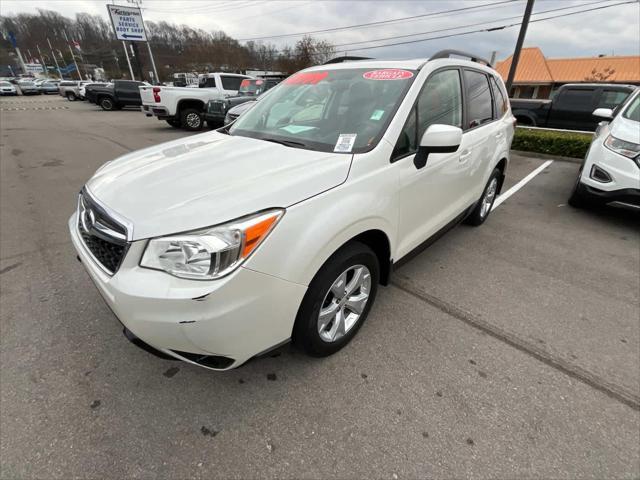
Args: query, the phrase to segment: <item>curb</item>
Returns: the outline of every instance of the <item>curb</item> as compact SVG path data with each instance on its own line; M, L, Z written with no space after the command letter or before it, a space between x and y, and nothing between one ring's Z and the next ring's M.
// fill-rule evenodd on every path
M583 160L582 158L578 158L561 156L547 154L534 152L515 150L511 150L511 153L522 156L531 158L548 159L559 161L582 164Z

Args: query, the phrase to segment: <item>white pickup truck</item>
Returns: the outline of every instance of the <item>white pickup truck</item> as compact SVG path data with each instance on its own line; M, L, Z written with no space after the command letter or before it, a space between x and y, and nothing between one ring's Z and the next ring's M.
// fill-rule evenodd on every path
M245 75L226 73L209 73L200 77L199 88L152 86L140 86L140 92L142 103L141 111L148 117L155 116L160 120L164 120L174 127L193 131L202 129L204 123L203 116L204 109L208 101L237 94L242 80L254 78Z

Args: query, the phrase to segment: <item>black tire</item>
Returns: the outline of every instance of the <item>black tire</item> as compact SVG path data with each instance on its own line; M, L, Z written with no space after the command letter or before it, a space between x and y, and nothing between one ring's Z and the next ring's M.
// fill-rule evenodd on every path
M198 131L202 129L204 122L202 113L198 109L192 108L185 108L180 113L180 121L182 126L185 130L192 131Z
M493 171L486 184L481 197L470 214L465 218L464 223L474 226L478 226L484 223L489 216L494 202L497 197L500 186L502 175L501 171L496 168ZM490 203L488 209L483 209L483 205L490 194L490 188L494 188L494 193L490 200Z
M586 190L580 181L581 175L581 171L580 171L577 179L570 196L568 200L568 204L575 208L584 208L592 206L593 202L586 191Z
M116 106L114 100L109 97L104 97L100 99L99 104L102 109L106 111L112 111L116 109Z
M171 126L175 128L181 128L181 123L179 119L169 119L165 121Z
M72 92L67 92L66 95L67 100L70 101L76 101L77 99L76 95Z
M292 340L295 345L311 356L322 357L333 354L350 342L366 319L376 297L380 273L378 258L368 246L358 242L351 242L340 249L322 266L311 282L302 302L297 315L292 336ZM339 276L350 268L358 265L365 266L370 272L369 296L360 316L349 330L340 338L331 342L323 340L318 329L318 319L323 303L337 301L337 298L330 298L330 289Z

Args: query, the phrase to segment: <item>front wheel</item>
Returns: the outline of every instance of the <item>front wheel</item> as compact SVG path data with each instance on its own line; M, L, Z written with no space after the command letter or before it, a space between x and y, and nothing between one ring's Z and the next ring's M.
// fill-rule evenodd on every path
M355 335L365 320L375 300L379 278L379 262L374 252L367 246L358 242L348 244L335 253L322 267L311 282L300 307L293 330L293 343L310 355L320 357L331 355L345 346Z
M465 223L474 226L478 226L484 223L490 214L497 196L499 187L501 174L500 170L496 168L492 173L486 185L481 198L469 216L465 219Z
M575 208L584 208L589 206L592 204L592 200L591 200L586 192L584 187L580 181L581 175L581 171L578 175L578 178L574 186L570 196L568 200L568 204Z
M76 101L77 97L76 96L73 92L67 92L66 95L67 100L70 101Z
M187 108L182 111L180 116L181 120L181 124L183 128L189 131L197 131L202 129L203 125L203 120L201 112L194 108Z

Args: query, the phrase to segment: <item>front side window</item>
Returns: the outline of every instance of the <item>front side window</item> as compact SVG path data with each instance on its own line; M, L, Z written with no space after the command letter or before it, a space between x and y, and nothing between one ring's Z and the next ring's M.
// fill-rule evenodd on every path
M417 108L414 106L402 130L394 148L392 155L392 159L397 159L416 152L417 148Z
M221 77L222 86L224 90L239 90L241 84L244 79L243 77L240 77L223 75Z
M360 153L367 151L377 144L415 77L415 71L396 69L350 68L344 69L304 71L291 76L258 102L252 109L240 117L229 130L230 135L238 135L284 143L296 147L329 152Z
M418 139L420 139L429 126L433 124L444 124L458 127L462 127L462 96L460 75L458 70L445 70L433 74L426 82L418 98L418 118L419 126Z
M477 71L465 70L464 74L466 94L467 112L467 128L474 128L493 119L493 113L492 98L487 76L483 73Z

